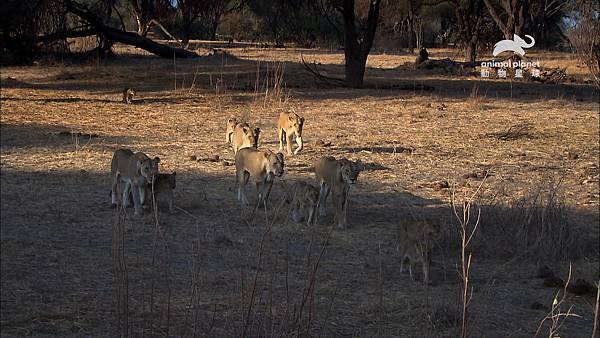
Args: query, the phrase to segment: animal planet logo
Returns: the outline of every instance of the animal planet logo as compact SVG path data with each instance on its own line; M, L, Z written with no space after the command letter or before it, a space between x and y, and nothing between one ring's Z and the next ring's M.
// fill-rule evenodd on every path
M525 50L522 48L529 48L533 47L535 43L535 39L529 35L524 36L532 41L528 43L515 33L513 36L513 40L502 40L498 42L494 45L493 56L495 57L501 53L507 51L511 51L522 56L526 55L525 54Z

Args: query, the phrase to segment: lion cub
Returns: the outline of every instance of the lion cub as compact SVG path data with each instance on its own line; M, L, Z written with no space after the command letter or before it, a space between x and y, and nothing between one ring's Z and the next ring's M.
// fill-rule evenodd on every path
M291 217L293 221L299 223L305 221L308 226L314 225L315 217L318 201L319 192L317 188L310 184L302 181L297 181L292 186L286 197L286 202L291 203Z
M423 279L424 283L429 283L429 273L433 242L438 239L440 232L439 226L425 221L411 221L400 224L399 232L400 273L404 272L404 262L408 259L408 268L411 279L414 280L414 276L413 271L417 263L422 263Z
M344 158L337 160L333 157L327 156L320 159L315 165L315 172L318 183L320 187L318 203L320 216L326 216L326 201L331 191L332 194L332 201L335 207L335 221L340 229L345 229L347 221L346 218L347 213L348 197L350 187L356 183L359 174L361 170L362 164L360 160L354 162Z
M169 212L172 213L174 212L174 204L173 191L176 186L176 172L170 173L172 174L160 173L155 175L154 184L154 197L157 203L162 202L167 203L169 207ZM152 193L152 187L150 184L147 189Z
M134 89L128 87L123 90L123 102L127 104L131 104L134 96L136 95L136 93Z
M226 138L225 142L229 144L232 144L232 138L235 128L238 123L237 119L234 116L227 121L226 128Z
M260 133L260 128L256 128L252 129L247 123L237 123L234 129L231 143L235 155L240 149L251 147L256 148L258 147L258 141Z
M288 113L284 112L279 115L277 131L278 133L279 148L279 152L283 151L283 146L284 140L286 143L286 148L288 155L292 155L292 145L293 138L295 135L298 147L293 153L296 154L303 149L302 133L304 122L304 118L292 112Z

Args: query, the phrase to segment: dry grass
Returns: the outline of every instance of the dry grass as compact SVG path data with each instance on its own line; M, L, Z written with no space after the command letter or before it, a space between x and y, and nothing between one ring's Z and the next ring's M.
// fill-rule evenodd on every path
M129 212L123 224L122 246L128 279L129 334L238 336L248 334L354 335L455 336L460 331L459 280L455 265L459 256L456 224L451 209L451 189L434 190L432 183L443 179L455 185L457 194L472 194L479 185L479 178L462 178L463 174L485 170L491 174L480 192L484 206L510 209L514 201L532 195L547 178L561 179L561 206L572 232L586 234L575 245L585 249L573 263L573 276L593 281L598 275L598 151L598 94L591 86L481 81L474 77L450 77L394 67L413 57L378 55L370 57L367 78L371 89L354 90L319 87L299 64L300 50L231 49L238 59L219 54L197 60L162 60L121 49L129 55L106 61L2 69L1 161L2 335L115 335L119 333L112 252L114 210L110 208L108 171L112 151L123 146L161 157L161 171L177 171L176 205L185 211L159 216L168 246L156 245L156 226L151 215L134 220ZM360 159L367 165L350 197L349 228L345 231L334 230L326 242L331 216L313 230L287 220L285 213L268 212L269 222L277 219L261 250L260 244L268 223L261 221L249 226L239 215L234 192L234 168L218 162L189 160L215 156L232 161L231 151L223 142L223 129L228 116L243 116L261 128L261 147L276 149L276 117L283 110L292 110L306 117L306 148L300 155L286 158L286 180L312 179L311 166L319 156L329 155ZM472 335L532 336L545 312L529 308L533 302L546 303L554 292L536 281L534 260L510 261L506 252L482 251L493 238L483 207L480 232L473 239L475 262L470 271L474 293L470 306ZM435 252L431 273L434 284L426 288L400 273L394 247L397 220L411 217L411 212L445 225L443 242ZM569 336L589 335L593 322L593 301L584 296L565 300L581 318L569 318L560 331ZM343 73L341 53L302 51L307 61L316 60L330 76ZM436 87L431 91L405 91L375 88L392 83L421 83ZM514 125L529 125L527 137L504 140L489 136L508 131ZM126 85L139 90L133 105L122 105L119 94ZM310 272L318 259L321 247L325 248L313 279ZM272 199L282 196L282 186L274 184ZM280 87L267 93L275 78ZM556 259L555 267L568 266ZM319 147L319 140L332 145ZM305 299L302 315L298 306Z

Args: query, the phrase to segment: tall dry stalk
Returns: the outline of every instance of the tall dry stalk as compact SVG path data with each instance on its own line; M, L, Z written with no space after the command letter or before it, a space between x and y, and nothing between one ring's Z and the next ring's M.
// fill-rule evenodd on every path
M124 210L118 206L115 210L115 220L113 224L112 251L113 267L116 290L116 312L118 325L120 329L120 334L123 338L129 335L129 300L128 277L128 272L125 258L124 221L125 217Z
M598 321L600 314L600 279L596 284L597 289L596 292L596 298L594 316L594 321L592 333L591 337L593 338L597 338L598 336Z
M560 329L565 323L566 319L570 317L580 317L580 316L572 312L572 304L565 313L561 308L567 297L567 289L571 279L572 273L572 267L569 263L569 271L567 280L562 290L559 290L556 294L553 300L550 312L542 319L537 329L534 337L537 337L543 325L546 321L550 322L549 326L548 337L550 338L561 337L558 333Z
M469 280L472 255L469 247L480 223L481 210L478 207L476 218L473 223L472 216L472 211L474 200L485 181L485 177L471 197L466 195L462 203L462 208L458 208L454 188L452 192L452 208L455 216L459 223L460 247L460 268L459 272L461 277L461 297L462 303L461 332L461 337L466 338L469 334L469 306L473 294L473 290Z

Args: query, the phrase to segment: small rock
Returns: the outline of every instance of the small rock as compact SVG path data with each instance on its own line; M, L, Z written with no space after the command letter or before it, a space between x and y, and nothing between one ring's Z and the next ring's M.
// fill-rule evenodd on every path
M579 155L576 153L572 152L568 152L567 154L567 158L570 160L575 160L579 158Z
M320 139L318 140L317 140L316 144L321 147L327 147L332 145L332 143L328 141L327 142Z
M538 278L544 278L553 277L555 276L553 271L546 265L542 265L539 267L538 268L536 276Z
M583 295L592 293L596 288L584 279L577 279L574 283L567 286L567 291L576 295Z
M227 246L231 246L233 245L233 241L231 239L224 235L220 235L215 239L215 243L220 244L226 245Z
M545 278L544 277L543 284L544 286L549 287L563 287L564 285L564 281L560 278L553 275Z
M549 310L548 306L545 305L538 302L533 302L529 307L530 309L535 310L549 311Z
M445 180L441 180L443 181L437 181L432 184L432 188L437 191L444 189L446 189L450 187L448 182Z
M190 161L197 161L197 159L196 155L191 155L189 158Z

